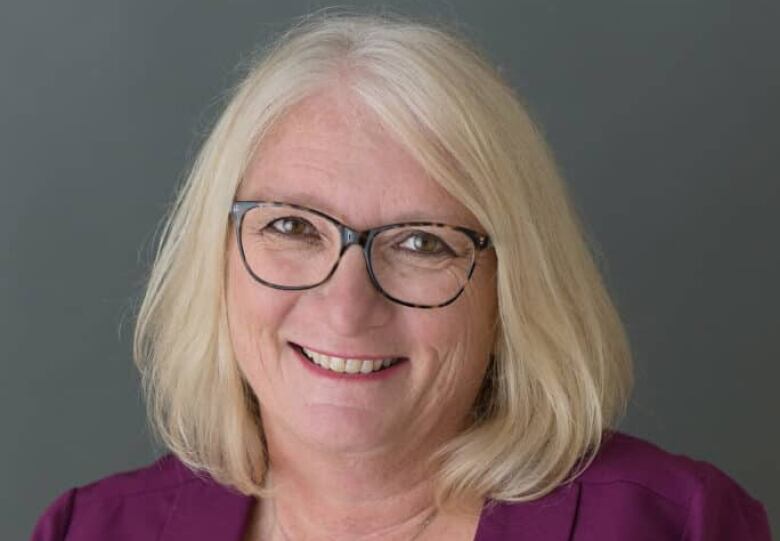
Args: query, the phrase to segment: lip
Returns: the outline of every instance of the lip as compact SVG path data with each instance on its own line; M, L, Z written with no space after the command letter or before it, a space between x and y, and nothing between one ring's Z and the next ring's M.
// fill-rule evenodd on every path
M396 358L406 360L405 357L398 355L373 355L357 353L342 353L330 352L309 347L304 345L291 342L287 342L294 347L301 347L319 354L347 359L376 360L390 358Z
M407 364L408 358L400 356L400 360L391 366L378 371L367 374L358 373L354 374L341 373L323 368L312 362L301 350L301 346L292 342L288 342L288 344L296 356L302 363L306 369L317 375L336 380L360 382L375 381L383 380L393 376L399 369ZM370 356L356 357L368 360L374 360L388 357ZM311 350L320 353L322 353L318 350ZM326 352L322 354L328 355Z

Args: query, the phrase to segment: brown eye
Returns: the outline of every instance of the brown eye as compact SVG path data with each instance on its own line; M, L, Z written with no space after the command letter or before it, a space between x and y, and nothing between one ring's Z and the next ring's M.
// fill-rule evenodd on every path
M286 235L295 236L300 236L306 234L310 234L314 232L314 228L305 220L292 217L278 218L269 224L276 232Z
M404 241L399 244L401 248L420 255L448 255L452 254L452 250L439 238L434 235L422 232L415 232L407 237Z

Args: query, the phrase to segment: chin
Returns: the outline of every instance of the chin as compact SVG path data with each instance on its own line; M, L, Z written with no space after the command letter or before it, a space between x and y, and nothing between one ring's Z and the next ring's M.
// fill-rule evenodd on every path
M311 445L324 451L341 452L358 452L371 450L393 441L393 436L386 423L377 418L377 412L351 407L328 405L311 405L306 408L305 420L296 427L290 427L299 433L299 438L304 440Z

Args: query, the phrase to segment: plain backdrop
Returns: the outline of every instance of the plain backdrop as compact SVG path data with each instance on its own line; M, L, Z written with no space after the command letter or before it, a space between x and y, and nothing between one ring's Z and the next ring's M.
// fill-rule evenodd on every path
M586 2L555 0L473 1L351 3L423 16L458 27L483 47L524 97L545 132L569 184L630 335L637 366L637 388L623 429L674 451L713 462L765 503L777 532L780 525L780 476L778 307L780 299L780 209L778 129L780 115L780 4L775 0L593 0ZM156 226L218 109L223 95L239 74L236 67L255 48L286 28L295 18L327 4L301 1L4 0L0 12L0 407L3 430L0 460L0 539L25 539L41 510L66 488L147 463L162 451L150 442L130 350L133 311L146 275Z

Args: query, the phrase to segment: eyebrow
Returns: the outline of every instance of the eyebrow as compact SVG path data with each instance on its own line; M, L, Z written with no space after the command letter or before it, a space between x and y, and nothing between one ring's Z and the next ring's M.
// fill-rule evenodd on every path
M241 200L276 202L294 204L320 211L332 217L345 224L349 224L350 220L346 219L343 214L324 201L319 199L312 192L302 191L294 191L283 194L268 194L262 195L253 190ZM466 223L472 221L453 213L442 214L435 211L419 209L407 209L390 219L374 226L411 222L436 222L456 226L475 228L480 232L483 228L478 224Z

